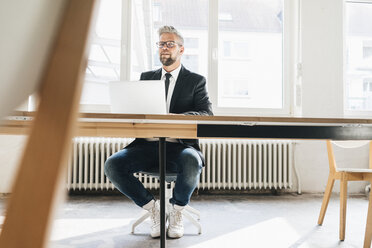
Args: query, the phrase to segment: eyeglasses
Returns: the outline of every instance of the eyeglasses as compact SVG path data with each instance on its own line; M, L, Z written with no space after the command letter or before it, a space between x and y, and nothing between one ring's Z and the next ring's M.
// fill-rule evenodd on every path
M168 48L172 48L176 46L177 44L179 44L174 41L168 41L164 42L157 42L156 44L158 48L163 48L165 46Z

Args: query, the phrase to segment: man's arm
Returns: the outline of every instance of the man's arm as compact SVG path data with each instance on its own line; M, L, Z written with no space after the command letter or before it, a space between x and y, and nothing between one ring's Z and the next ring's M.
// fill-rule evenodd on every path
M211 102L209 101L209 97L207 92L206 83L206 79L203 77L197 84L194 91L194 102L195 110L193 111L188 111L181 114L188 115L213 115Z

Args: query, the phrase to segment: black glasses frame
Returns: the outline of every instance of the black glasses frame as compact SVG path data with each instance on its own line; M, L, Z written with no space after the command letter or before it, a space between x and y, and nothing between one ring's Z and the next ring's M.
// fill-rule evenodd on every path
M176 46L177 45L181 45L179 44L178 43L174 41L169 41L163 42L159 41L161 42L156 42L157 47L159 48L163 48L165 46L168 48L172 48Z

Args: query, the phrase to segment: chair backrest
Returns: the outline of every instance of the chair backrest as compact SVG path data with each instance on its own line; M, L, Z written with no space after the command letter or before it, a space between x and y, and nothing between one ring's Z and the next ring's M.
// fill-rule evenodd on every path
M331 143L339 147L347 149L350 148L358 148L368 144L371 141L365 140L353 140L349 141L331 141Z
M335 141L327 140L327 147L329 163L329 168L331 172L335 172L337 167L336 164L334 152L333 148L333 144L339 147L347 149L361 147L366 145L369 144L369 168L372 169L372 141L365 140L357 141Z
M43 75L45 65L49 57L49 53L53 45L54 40L66 2L63 0L19 0L15 1L0 1L0 30L1 36L0 55L0 120L25 101L29 95L36 91Z

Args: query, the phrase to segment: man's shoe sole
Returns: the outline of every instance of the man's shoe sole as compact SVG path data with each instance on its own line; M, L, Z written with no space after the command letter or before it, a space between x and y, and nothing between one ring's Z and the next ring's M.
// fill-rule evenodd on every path
M160 236L160 232L159 235L155 235L151 234L149 235L153 238L159 238Z
M167 233L167 235L169 238L176 239L183 237L183 233L182 235L169 235L169 233Z

